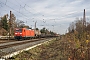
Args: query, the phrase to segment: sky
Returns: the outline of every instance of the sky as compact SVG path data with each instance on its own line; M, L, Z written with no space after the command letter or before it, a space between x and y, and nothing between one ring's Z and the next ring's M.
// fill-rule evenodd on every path
M34 28L35 23L36 21L37 28L42 29L44 27L50 31L50 30L60 34L64 34L66 33L71 22L73 22L77 19L75 18L82 18L83 16L83 11L85 8L86 12L86 19L89 20L90 20L90 0L0 0L0 16L2 16L6 14L9 14L10 16L10 11L12 11L12 13L16 16L16 20L21 20L25 22L25 24L33 28Z

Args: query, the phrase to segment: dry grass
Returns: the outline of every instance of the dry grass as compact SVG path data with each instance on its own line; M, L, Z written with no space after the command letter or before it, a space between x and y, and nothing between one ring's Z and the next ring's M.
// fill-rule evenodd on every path
M73 42L66 40L64 39L66 38L63 38L60 40L61 39L53 40L49 43L46 43L42 45L32 49L28 51L23 52L20 54L11 58L15 59L13 60L88 60L90 55L87 55L88 51L90 52L90 51L83 48L83 50L80 49L82 49L79 43L78 42L76 46L76 42L75 45Z

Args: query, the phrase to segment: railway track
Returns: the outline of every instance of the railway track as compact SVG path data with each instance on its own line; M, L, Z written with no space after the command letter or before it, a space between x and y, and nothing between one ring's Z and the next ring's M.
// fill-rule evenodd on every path
M41 39L32 39L34 40L29 40L21 41L11 42L0 44L0 49L9 48L7 47L17 46L23 44L29 43L32 42L39 41ZM44 40L43 38L42 40Z
M7 56L5 55L12 54L14 52L20 51L29 47L31 47L35 45L39 44L52 39L53 38L49 38L45 39L35 39L28 41L30 40L23 41L19 41L14 43L12 42L6 44L4 43L5 44L0 44L0 58L9 58L4 56Z

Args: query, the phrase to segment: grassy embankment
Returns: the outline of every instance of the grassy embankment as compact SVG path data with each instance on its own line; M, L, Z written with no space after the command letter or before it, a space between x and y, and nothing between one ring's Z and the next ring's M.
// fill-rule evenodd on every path
M80 60L85 59L83 60L88 60L88 54L87 56L88 51L86 49L85 51L81 50L81 47L79 42L77 43L73 42L69 40L66 40L65 37L60 38L62 39L57 39L53 40L50 42L43 44L42 45L32 49L28 51L22 52L22 53L11 58L11 59L16 60Z

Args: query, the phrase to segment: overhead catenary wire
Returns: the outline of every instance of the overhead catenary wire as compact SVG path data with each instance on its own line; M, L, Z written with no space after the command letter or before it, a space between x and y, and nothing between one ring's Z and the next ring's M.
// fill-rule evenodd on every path
M28 11L29 13L32 13L25 8L27 6L30 7L32 9L30 6L25 3L25 5L23 6L17 0L15 0L20 6L23 7L26 11ZM74 14L74 13L68 14L64 16L61 16L61 17L65 17L66 16ZM48 20L60 20L60 19L48 19ZM9 0L6 0L5 5L7 3L7 1L9 1ZM24 3L24 2L21 1L19 0L20 2ZM75 13L76 13L76 12ZM21 13L20 13L21 14Z
M30 20L28 17L19 11L16 10L8 5L7 6L7 1L4 3L0 1L2 3L13 10L17 12L25 17L27 17L26 20ZM30 12L25 8L26 4L25 3L24 7L20 5L20 7L22 7L23 8L31 14L34 14ZM10 2L10 1L9 0L9 2ZM17 6L17 5L16 4L16 6Z
M28 20L30 19L27 17L27 16L20 12L9 6L7 4L0 1L0 2L9 8L17 12L22 15Z

